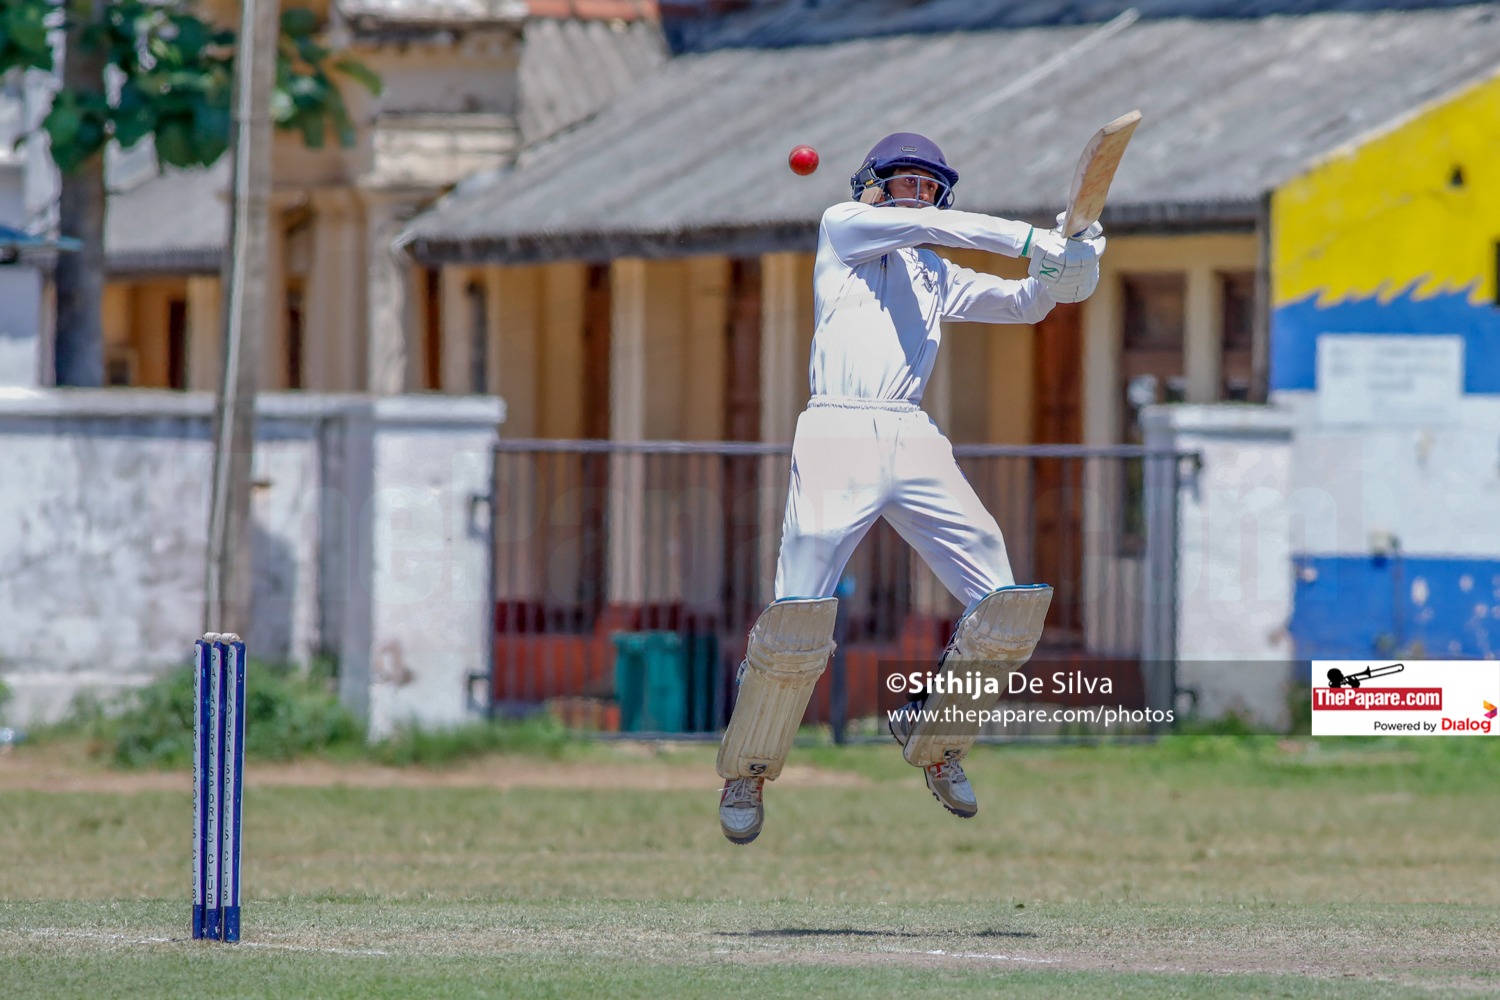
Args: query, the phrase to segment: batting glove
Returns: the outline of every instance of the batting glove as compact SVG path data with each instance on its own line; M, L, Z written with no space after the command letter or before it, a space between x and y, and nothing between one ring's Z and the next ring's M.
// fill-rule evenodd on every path
M1057 231L1032 231L1024 254L1030 259L1028 273L1044 285L1054 300L1060 303L1077 302L1087 298L1094 291L1099 279L1099 258L1106 247L1101 228L1096 221L1080 238L1066 239Z

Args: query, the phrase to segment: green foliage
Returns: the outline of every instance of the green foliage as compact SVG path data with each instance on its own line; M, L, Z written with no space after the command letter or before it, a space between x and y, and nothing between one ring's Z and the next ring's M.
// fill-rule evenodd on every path
M50 136L52 157L63 173L71 173L99 151L108 140L110 131L110 109L102 93L62 90L55 95L51 109L41 124Z
M518 721L480 722L450 729L433 730L412 726L403 727L386 740L370 746L368 755L377 762L394 766L424 765L433 766L447 764L463 758L498 752L538 752L554 758L561 756L571 739L569 731L551 715L537 715Z
M1174 727L1174 732L1183 735L1222 736L1247 736L1264 735L1268 732L1265 727L1257 725L1251 718L1237 711L1231 711L1215 718L1188 717L1178 720L1178 724Z
M110 60L127 74L113 113L114 137L126 148L154 133L157 156L164 163L181 167L212 164L227 149L230 126L229 106L232 89L232 32L215 30L196 17L181 11L168 13L133 0L118 0L109 11L111 22L137 26L135 31L118 31ZM119 45L119 41L137 42L144 37L145 47Z
M305 673L279 665L251 662L246 671L246 756L256 760L288 760L309 752L362 744L362 726L337 700L324 676L316 670ZM118 767L185 767L191 765L194 707L194 680L192 668L181 668L105 707L81 705L74 711L96 742L97 751Z
M13 693L3 680L4 679L0 679L0 709L2 709L11 698Z
M82 51L100 55L124 74L117 99L107 99L102 78L95 87L61 89L41 126L50 136L53 159L68 174L97 155L112 138L127 149L152 134L161 163L182 167L212 164L226 151L230 138L234 32L217 29L194 13L188 0L104 0L103 17L94 20L89 0L0 0L0 74L13 68L53 69L53 57L46 33L52 27L72 30ZM272 112L278 127L300 131L308 147L322 148L327 128L332 125L342 146L351 147L357 139L341 91L329 73L339 73L378 94L381 80L357 60L339 57L316 41L320 25L312 11L294 9L284 12Z
M50 71L53 67L53 54L48 39L48 22L52 9L50 4L27 0L0 0L0 70L14 67Z
M329 75L330 68L349 77L377 96L381 91L380 78L356 60L344 58L330 62L333 52L317 42L318 22L316 16L306 9L295 8L283 12L277 58L276 85L272 100L272 116L278 127L300 131L306 146L313 149L322 148L327 130L333 128L342 147L352 147L356 141L356 134L340 89Z
M493 752L540 753L557 758L571 741L570 732L550 716L537 716L516 722L481 722L449 729L428 729L407 725L382 742L366 744L363 725L336 699L331 665L320 661L305 671L290 666L252 661L246 669L246 756L254 761L286 761L310 754L331 752L341 757L360 756L391 766L438 766ZM192 668L182 667L105 705L86 697L75 702L70 719L37 735L45 739L85 736L92 742L93 752L120 768L184 768L192 765L194 680Z

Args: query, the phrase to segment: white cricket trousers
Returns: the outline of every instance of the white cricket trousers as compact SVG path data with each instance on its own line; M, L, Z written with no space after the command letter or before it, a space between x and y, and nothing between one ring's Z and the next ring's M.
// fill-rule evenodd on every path
M884 516L900 536L913 547L949 591L969 610L986 594L1015 583L1001 531L956 464L950 443L925 412L909 402L814 397L798 420L793 447L790 484L775 582L775 599L832 597L845 566L858 544L877 518Z

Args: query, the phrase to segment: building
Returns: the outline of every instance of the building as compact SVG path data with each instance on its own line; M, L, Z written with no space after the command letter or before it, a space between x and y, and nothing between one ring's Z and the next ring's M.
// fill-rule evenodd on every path
M376 97L353 83L342 88L358 133L354 148L307 149L298 135L278 133L275 143L270 297L284 306L272 310L263 342L261 386L266 389L393 393L434 388L438 379L430 335L429 274L389 254L390 242L409 220L465 176L509 162L521 149L587 117L667 58L653 3L643 0L587 2L504 0L326 0L309 5L328 18L328 38L381 76L384 90ZM203 170L158 170L148 144L111 158L105 303L106 384L212 391L218 378L219 271L227 226L228 161ZM49 384L51 364L44 337L32 346L36 384ZM45 218L55 181L32 182L32 216ZM233 22L235 5L208 4L221 21Z
M1467 338L1466 400L1445 406L1487 413L1494 249L1489 224L1465 223L1462 241L1444 236L1461 219L1494 218L1481 179L1496 134L1488 104L1500 41L1493 7L1222 19L1123 16L1105 24L858 37L805 46L751 36L676 58L581 127L461 186L408 229L401 242L418 263L441 270L443 389L462 392L477 356L508 403L507 438L786 442L807 395L811 254L822 209L848 195L846 178L876 137L903 128L934 136L960 171L959 205L1048 225L1061 206L1077 153L1093 128L1135 106L1146 114L1117 178L1104 221L1110 242L1099 291L1080 307L1061 307L1034 329L952 324L924 404L957 443L1111 445L1143 440L1142 417L1156 403L1181 416L1216 405L1274 400L1272 411L1234 406L1216 412L1221 436L1271 411L1303 477L1282 482L1282 501L1300 489L1339 491L1332 457L1348 447L1305 420L1319 335L1339 331L1434 333L1460 324ZM1182 655L1286 662L1296 647L1353 650L1347 642L1316 645L1292 599L1291 561L1320 551L1304 536L1283 535L1281 563L1241 565L1237 549L1213 573L1243 573L1266 598L1236 631L1231 603L1205 604L1210 641L1181 625ZM1062 576L1133 563L1131 553L1086 548L1086 509L1055 529L1087 554ZM785 153L804 141L819 149L824 167L807 179L786 170ZM1007 276L1024 273L1016 260L954 251L961 263ZM1333 518L1364 543L1362 499L1344 495ZM1389 262L1380 246L1413 226L1425 234ZM653 604L643 593L612 593L613 605ZM941 619L954 613L940 593L928 609ZM1307 564L1298 595L1319 571ZM1184 589L1183 614L1199 613Z

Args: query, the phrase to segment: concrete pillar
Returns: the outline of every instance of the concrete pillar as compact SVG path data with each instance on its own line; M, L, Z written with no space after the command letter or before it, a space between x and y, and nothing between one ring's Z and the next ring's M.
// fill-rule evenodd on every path
M761 372L761 440L767 442L791 442L795 432L796 420L806 394L807 353L800 349L798 277L800 269L797 253L776 253L762 255ZM773 586L786 488L785 477L786 461L768 455L761 463L759 516L761 600L768 602L774 597Z
M611 269L611 349L610 418L611 438L618 441L638 441L644 439L646 408L646 261L636 258L622 258L614 262Z
M1094 294L1084 302L1082 319L1084 356L1081 360L1084 373L1083 400L1083 438L1085 444L1100 445L1117 443L1120 423L1121 389L1118 384L1121 319L1120 281L1118 272L1109 267L1107 254L1101 264L1101 278Z
M274 391L287 389L286 284L286 265L284 212L302 199L299 192L272 192L269 204L270 224L268 228L265 292L268 305L265 311L266 325L262 341L259 391Z
M571 392L543 383L543 352L576 350L582 331L571 327L557 331L560 339L571 343L551 343L543 334L542 284L545 269L534 267L503 267L486 269L485 280L489 292L490 328L489 381L494 391L506 400L507 419L501 430L505 436L515 438L549 436L544 429L543 408L572 404L572 411L558 414L563 420L580 421L581 400L576 374L570 386ZM550 397L554 390L566 397L556 402ZM571 312L578 313L578 302L570 302Z
M1184 371L1187 382L1186 402L1196 404L1204 404L1218 401L1220 361L1222 343L1221 288L1215 272L1207 266L1192 266L1187 269L1185 276L1184 355Z
M472 373L474 324L468 290L475 273L468 268L445 266L440 269L439 282L441 330L440 387L443 392L451 394L472 394L473 371Z
M788 442L792 440L803 391L799 390L799 376L805 384L807 356L798 357L798 253L775 253L762 255L762 303L761 378L762 386L761 439L768 442Z
M365 362L363 346L365 279L362 207L353 190L334 188L314 190L310 198L313 211L312 250L304 310L304 387L313 391L334 392L359 391L365 384Z
M545 438L574 439L583 437L585 424L584 370L585 366L584 327L585 265L570 262L544 265L540 273L537 357L538 370L537 407L538 433Z
M367 391L377 395L400 394L415 384L420 353L413 341L415 325L413 318L414 291L411 286L411 267L409 261L392 249L392 243L415 212L417 206L408 199L368 190L365 194L367 245L366 271L368 286Z
M222 333L222 310L220 280L217 276L195 275L187 278L188 370L188 390L217 392L221 368L220 345Z
M702 256L687 259L687 331L684 362L685 375L683 421L683 437L690 440L721 440L724 434L726 315L729 269L728 260L720 256Z
M612 440L630 442L643 440L646 420L646 262L636 257L614 260L610 274L611 313L610 346L610 427ZM645 464L641 455L616 455L611 463L611 508L609 598L614 603L638 603L645 597L644 548Z

